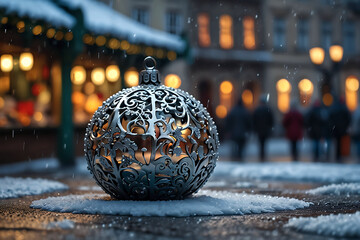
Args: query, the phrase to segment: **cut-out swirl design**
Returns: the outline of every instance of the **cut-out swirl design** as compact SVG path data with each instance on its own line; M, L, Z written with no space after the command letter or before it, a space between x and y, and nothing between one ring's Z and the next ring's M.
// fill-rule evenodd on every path
M217 130L215 124L202 104L187 93L183 91L162 86L146 85L131 88L121 91L109 98L95 113L86 130L85 141L85 153L89 169L97 182L104 190L112 196L119 199L154 200L181 199L195 192L204 185L214 168L218 157L218 147L219 143Z

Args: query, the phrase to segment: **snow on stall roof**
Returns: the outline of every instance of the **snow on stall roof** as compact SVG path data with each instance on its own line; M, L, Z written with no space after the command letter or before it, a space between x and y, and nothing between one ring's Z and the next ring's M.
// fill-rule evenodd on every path
M337 196L344 195L360 195L360 183L344 183L340 184L333 184L316 188L311 190L307 191L307 193L317 195L339 195Z
M215 176L219 176L224 177L228 176L233 177L251 179L267 179L276 180L299 181L328 182L334 183L341 182L360 182L360 164L345 164L323 163L317 163L291 162L281 163L277 162L265 163L246 163L224 162L218 162L213 174Z
M300 200L289 198L260 195L254 195L242 193L221 192L205 190L201 190L198 194L184 200L162 201L130 201L112 200L109 195L101 194L72 195L57 197L51 197L44 199L33 201L31 207L50 211L91 214L121 215L130 216L173 216L175 217L221 215L239 215L279 211L282 210L291 210L308 207L311 203Z
M321 235L337 237L360 237L360 212L357 212L353 214L345 214L331 215L315 217L309 217L291 218L285 226L296 230L302 232L311 233Z
M5 177L0 179L0 198L14 198L29 195L36 195L44 193L68 189L68 186L62 183L55 181L40 178L36 179L30 178L21 178Z
M75 22L75 18L59 7L54 3L52 1L46 0L0 0L0 8L5 9L5 14L15 14L21 17L28 17L32 19L36 19L45 21L57 27L63 26L69 28L73 26Z
M83 10L85 25L88 30L96 34L108 34L126 39L132 43L142 43L159 47L165 47L173 50L180 51L184 50L185 45L179 36L178 36L154 29L139 23L118 12L105 4L94 0L60 0L60 2L69 7L74 9L79 7Z

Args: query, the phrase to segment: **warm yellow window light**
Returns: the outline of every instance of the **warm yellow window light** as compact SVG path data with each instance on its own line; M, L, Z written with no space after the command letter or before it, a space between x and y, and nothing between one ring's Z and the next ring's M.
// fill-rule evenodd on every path
M129 70L125 72L124 77L125 82L126 86L130 87L137 86L139 83L139 73L134 69L133 68L129 69Z
M218 105L216 108L216 115L220 118L225 118L227 115L227 108L223 105Z
M311 48L309 51L310 58L313 63L319 65L323 63L325 57L325 53L324 49L323 49L319 47L313 47L315 48Z
M302 79L299 83L298 85L300 92L304 94L311 95L313 92L314 87L313 86L312 82L308 79Z
M219 37L220 40L219 41L220 47L224 49L230 49L233 47L233 43L232 20L231 16L227 15L223 15L221 16L220 17L219 24L220 28Z
M84 83L86 79L86 71L84 67L80 66L74 66L71 71L71 81L76 85L80 85Z
M253 17L245 17L243 20L244 40L243 38L244 46L245 48L251 50L255 49L256 45L255 40L255 22Z
M290 107L290 93L292 89L291 85L288 80L284 79L281 79L277 82L276 87L276 88L278 92L277 97L278 97L277 101L278 109L282 112L284 113L288 111Z
M331 106L333 102L333 96L329 93L325 93L322 98L322 100L325 106Z
M330 57L332 60L332 61L336 62L340 62L342 60L343 56L343 47L339 45L332 45L334 46L330 46L329 51Z
M106 72L106 77L109 82L115 82L119 79L120 75L120 70L118 66L116 65L109 65L106 69L105 74Z
M179 88L181 85L181 80L179 76L175 74L168 74L165 78L164 82L166 86L174 88Z
M356 91L359 89L359 80L355 77L357 76L350 75L352 76L347 77L345 82L346 90L353 91L355 92Z
M357 76L350 75L350 76L346 78L345 85L346 86L345 90L345 94L346 104L349 110L352 111L356 110L356 109L358 105L358 98L359 80L355 77Z
M245 106L249 107L252 106L253 102L253 95L252 91L249 90L249 89L245 89L247 90L244 90L241 97L242 97L242 102L243 102Z
M223 81L220 85L220 89L221 93L226 94L230 94L233 90L233 84L229 81Z
M28 71L32 69L34 62L33 54L29 52L25 52L20 54L19 62L20 66L20 69L24 71Z
M202 47L209 47L211 43L211 41L209 29L210 24L209 22L209 18L208 14L204 13L202 13L198 15L198 37L199 45Z
M277 91L283 93L287 93L291 92L291 85L288 80L284 79L281 79L277 82L276 87Z
M13 67L13 56L9 54L5 54L1 56L0 61L1 71L6 72L8 72L12 71Z
M99 85L98 86L103 84L105 80L105 73L104 69L99 67L100 68L94 68L91 73L91 80L95 85Z

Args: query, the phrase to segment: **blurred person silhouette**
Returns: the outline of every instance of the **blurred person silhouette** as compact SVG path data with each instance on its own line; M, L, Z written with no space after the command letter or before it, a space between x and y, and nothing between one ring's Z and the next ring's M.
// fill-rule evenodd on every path
M347 131L351 122L351 114L347 107L346 108L345 102L343 98L337 99L334 96L334 102L332 106L330 108L330 123L332 127L332 129L331 133L335 140L336 148L336 153L335 158L337 162L341 162L341 152L342 144L341 146L342 139L347 133ZM349 146L345 146L343 147L347 147Z
M256 134L257 134L260 147L260 159L262 162L265 161L266 156L265 151L265 145L267 140L271 135L274 123L274 120L273 113L270 107L267 103L268 102L266 96L262 96L260 99L260 103L259 105L255 110L253 114L253 127Z
M247 139L251 130L251 116L248 110L244 107L241 99L239 99L237 105L233 107L228 116L226 120L226 128L228 132L228 135L235 144L236 148L232 150L232 157L240 160L241 162L243 159L243 154L246 143L246 139Z
M303 136L303 116L297 108L296 103L292 101L290 108L290 109L284 116L282 123L286 131L286 136L289 141L290 141L291 149L291 153L293 161L297 161L299 160L298 151L298 142Z
M351 124L351 136L353 141L354 141L356 149L357 161L360 162L360 106L358 106L356 110L353 112Z
M313 160L318 162L320 155L320 143L323 138L327 143L327 139L329 139L329 112L326 106L321 104L320 100L316 100L313 105L305 116L305 125L309 136L312 140L313 144Z

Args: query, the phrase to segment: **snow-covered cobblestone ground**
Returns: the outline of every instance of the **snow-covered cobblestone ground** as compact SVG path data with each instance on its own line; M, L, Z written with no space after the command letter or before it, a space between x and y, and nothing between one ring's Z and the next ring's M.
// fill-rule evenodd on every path
M219 192L206 190L202 190L193 197L182 200L164 201L117 201L115 200L109 201L109 196L104 194L98 195L73 195L58 197L51 197L34 201L31 205L31 207L50 211L93 214L123 215L128 216L172 216L176 217L199 216L237 215L272 212L283 210L291 210L308 207L311 203L291 198L277 197L262 195L257 195L234 193L223 191Z
M44 179L36 178L38 179L28 178L21 178L5 177L0 179L0 198L15 198L23 196L32 195L36 195L49 192L60 191L68 189L68 186L62 183L55 181Z
M293 218L284 226L303 232L336 237L349 237L360 238L360 212L357 212L353 214L344 214L330 215L314 217L307 217Z

